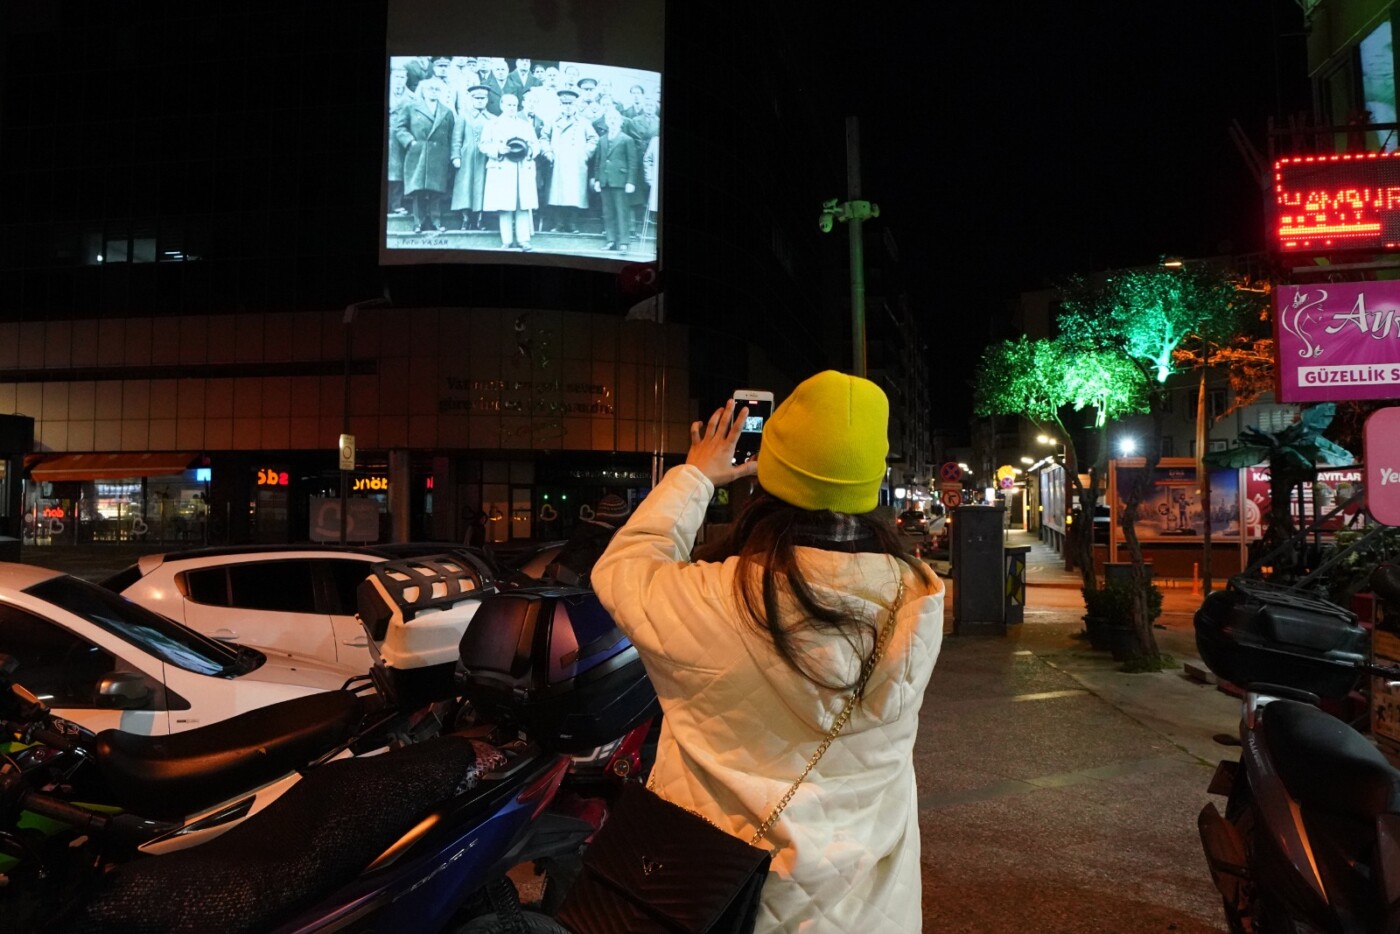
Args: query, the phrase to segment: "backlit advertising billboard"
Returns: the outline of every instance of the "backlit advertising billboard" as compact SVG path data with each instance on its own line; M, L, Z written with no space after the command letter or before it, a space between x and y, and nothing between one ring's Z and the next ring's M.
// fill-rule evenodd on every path
M1275 326L1278 360L1278 401L1288 403L1369 400L1400 398L1400 282L1381 281L1283 285L1275 288Z

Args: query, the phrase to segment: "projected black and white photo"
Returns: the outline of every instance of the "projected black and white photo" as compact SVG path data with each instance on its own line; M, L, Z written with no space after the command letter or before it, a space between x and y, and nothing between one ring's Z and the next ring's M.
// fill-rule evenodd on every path
M387 138L384 244L386 254L413 263L425 251L479 251L499 256L503 251L618 262L646 262L656 259L660 177L661 76L658 72L581 62L473 55L391 56L388 61Z

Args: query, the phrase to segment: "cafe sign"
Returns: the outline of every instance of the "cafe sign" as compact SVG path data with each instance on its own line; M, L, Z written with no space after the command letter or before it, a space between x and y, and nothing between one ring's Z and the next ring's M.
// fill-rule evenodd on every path
M1287 285L1276 287L1275 327L1278 355L1278 401L1286 403L1369 400L1400 398L1400 282L1382 281Z

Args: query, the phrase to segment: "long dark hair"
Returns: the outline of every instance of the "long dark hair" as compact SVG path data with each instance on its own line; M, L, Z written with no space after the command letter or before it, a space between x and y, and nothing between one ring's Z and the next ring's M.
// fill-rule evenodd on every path
M817 593L798 562L795 548L806 545L836 551L884 553L905 564L925 585L934 579L927 565L910 554L891 521L876 512L856 515L806 510L783 501L759 489L747 503L725 540L696 551L695 559L718 561L737 555L740 559L735 581L736 599L746 620L768 635L785 663L813 683L832 690L850 690L857 683L831 683L809 669L793 635L803 630L837 633L859 652L861 633L869 633L873 652L876 624L839 595L826 601ZM785 625L778 604L783 591L790 593L803 617L797 626Z

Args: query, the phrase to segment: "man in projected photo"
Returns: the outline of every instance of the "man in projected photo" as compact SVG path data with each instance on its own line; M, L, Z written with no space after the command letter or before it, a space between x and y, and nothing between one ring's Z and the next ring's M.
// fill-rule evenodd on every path
M512 94L503 94L501 98L501 116L485 124L478 147L487 158L483 210L498 212L503 249L517 247L526 253L532 250L530 243L534 211L538 206L534 160L540 149L532 122L518 113L518 98Z
M542 78L536 78L532 72L531 58L517 58L515 61L516 69L508 75L503 89L503 93L515 94L517 101L523 101L526 93L532 88L539 86L543 83Z
M656 114L655 103L649 99L643 97L638 105L640 111L634 116L624 116L623 131L637 141L637 150L642 153L647 152L649 143L659 135L660 121ZM651 182L644 176L629 199L631 214L631 239L639 241L640 235L636 232L642 228L646 219L651 190Z
M416 92L418 85L433 76L433 69L432 64L433 56L425 56L412 57L406 64L407 81L406 85L409 91Z
M623 118L619 110L609 107L604 110L603 118L607 132L599 141L594 162L593 187L602 197L604 226L606 242L603 249L628 253L630 212L627 197L635 192L640 170L640 159L635 140L622 132Z
M499 116L501 112L500 98L505 92L510 73L509 66L504 58L491 58L489 68L489 73L482 82L489 89L490 93L488 104L488 111L494 115Z
M419 84L419 100L401 108L395 120L395 136L404 147L403 168L404 196L411 204L415 223L414 234L421 234L426 229L443 230L441 215L443 196L450 190L451 172L451 146L455 121L450 109L438 100L445 89L441 81L430 79Z
M454 126L452 149L452 163L456 171L452 189L451 210L461 212L461 230L483 229L482 219L487 157L480 148L481 136L486 124L496 118L486 110L489 99L489 90L485 85L476 84L467 89L464 108Z
M393 67L390 72L390 80L387 103L388 111L387 128L387 208L390 213L402 215L409 212L404 205L403 163L404 146L396 137L396 115L401 108L411 105L415 98L407 87L407 70L403 67Z
M546 200L551 209L550 228L570 233L578 232L581 221L579 215L588 205L588 167L599 138L591 124L579 116L576 110L579 93L575 89L565 88L557 92L560 112L549 129L546 152L552 163L553 168Z

